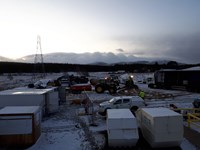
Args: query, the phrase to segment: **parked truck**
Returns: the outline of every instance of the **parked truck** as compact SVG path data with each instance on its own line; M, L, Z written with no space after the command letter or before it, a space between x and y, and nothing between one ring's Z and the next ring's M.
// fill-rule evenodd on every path
M113 98L108 101L103 102L99 104L99 113L103 115L106 115L108 109L115 109L124 108L128 108L133 112L137 110L138 108L146 106L145 105L144 101L141 97L137 96L118 96Z

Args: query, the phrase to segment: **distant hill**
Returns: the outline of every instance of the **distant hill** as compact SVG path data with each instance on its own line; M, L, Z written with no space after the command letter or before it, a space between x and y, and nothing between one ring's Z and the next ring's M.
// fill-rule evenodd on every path
M4 57L0 56L0 61L11 62L9 61L14 61L14 60Z
M144 58L136 57L132 55L129 55L127 56L123 54L115 54L110 52L108 53L102 53L98 52L92 53L79 53L81 54L75 53L63 53L59 52L61 53L53 53L43 54L43 57L44 63L60 63L79 64L88 64L103 65L122 64L133 64L131 63L140 64L149 64L147 63L153 64L157 62L159 64L165 64L170 61L166 60L162 60L150 58ZM35 55L28 55L21 58L14 60L3 57L0 57L0 61L10 61L31 63L35 63L34 62Z
M132 62L140 60L140 58L133 56L127 56L120 54L108 53L104 53L96 52L94 53L80 53L82 54L74 53L55 53L43 54L43 56L44 62L51 63L63 63L82 64L91 64L99 62L109 64L116 63L124 61L125 62ZM16 61L23 62L28 62L33 63L35 55L28 55L16 60Z

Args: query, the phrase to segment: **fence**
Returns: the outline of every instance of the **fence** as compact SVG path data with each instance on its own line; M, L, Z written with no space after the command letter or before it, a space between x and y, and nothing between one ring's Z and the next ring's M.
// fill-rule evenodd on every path
M191 127L191 123L192 124L200 128L200 124L196 123L199 122L200 122L200 108L178 108L174 109L171 109L177 112L182 114L185 119L186 117L188 124L189 129Z
M189 113L187 114L188 118L187 120L189 129L191 127L191 123L192 124L200 128L200 124L196 123L199 122L200 122L200 117L195 116L198 114L191 114ZM200 116L200 114L197 115Z

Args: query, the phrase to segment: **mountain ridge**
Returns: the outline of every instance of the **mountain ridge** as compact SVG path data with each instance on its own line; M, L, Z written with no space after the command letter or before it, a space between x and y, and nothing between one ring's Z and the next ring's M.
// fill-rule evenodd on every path
M167 60L159 58L144 58L138 57L131 55L126 56L126 55L119 53L121 54L115 54L110 52L106 53L97 52L93 53L85 52L87 53L76 53L70 52L72 53L60 52L53 52L55 53L51 53L43 54L43 62L46 63L58 63L77 64L105 64L103 65L115 64L120 63L120 64L139 63L146 63L144 64L152 63L150 64L158 62L160 64L166 63L170 61L171 60ZM10 59L5 57L1 57L0 55L0 61L8 61L30 63L34 63L35 59L35 55L33 53L32 55L28 55L17 59Z

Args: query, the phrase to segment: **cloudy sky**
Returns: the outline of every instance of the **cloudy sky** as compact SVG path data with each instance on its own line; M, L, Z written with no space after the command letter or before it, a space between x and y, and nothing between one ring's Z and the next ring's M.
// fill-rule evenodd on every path
M179 61L183 61L191 63L200 63L200 0L0 0L0 56L12 58L18 58L27 55L36 53L37 39L38 34L41 38L41 44L43 53L60 52L74 52L78 53L89 52L100 52L105 53L110 52L117 54L133 55L139 57L150 57L169 58Z

